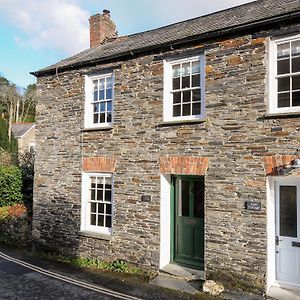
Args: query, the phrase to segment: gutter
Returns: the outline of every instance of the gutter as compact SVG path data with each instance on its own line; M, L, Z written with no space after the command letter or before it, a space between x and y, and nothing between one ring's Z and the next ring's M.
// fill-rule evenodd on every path
M144 47L137 49L130 50L106 57L68 64L68 65L40 71L30 72L33 76L40 77L46 75L56 74L58 70L63 71L74 69L79 67L83 67L91 65L97 63L104 63L123 58L130 57L134 55L141 54L146 52L155 50L160 49L169 49L170 47L179 46L197 41L203 41L231 34L235 34L240 32L245 31L259 27L277 24L284 21L291 21L295 19L300 18L300 11L296 11L298 12L294 12L272 17L267 19L260 20L213 31L204 33L203 34L191 36L177 40L171 42L158 44L151 46Z

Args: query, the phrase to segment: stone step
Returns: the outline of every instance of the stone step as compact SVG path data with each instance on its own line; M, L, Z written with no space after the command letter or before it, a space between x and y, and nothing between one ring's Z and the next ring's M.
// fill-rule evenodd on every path
M181 278L187 281L200 280L205 280L205 272L200 270L193 269L186 267L181 266L174 264L169 264L167 265L161 269L161 272L169 274L176 277Z
M198 285L195 281L191 282L178 278L173 278L169 276L162 274L160 274L150 282L150 284L162 287L179 291L191 294L195 294L202 290L201 284L198 280Z

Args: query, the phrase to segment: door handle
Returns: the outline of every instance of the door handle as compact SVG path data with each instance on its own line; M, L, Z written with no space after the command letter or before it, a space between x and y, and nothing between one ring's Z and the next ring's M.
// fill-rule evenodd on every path
M300 247L300 242L292 242L292 246L295 247Z

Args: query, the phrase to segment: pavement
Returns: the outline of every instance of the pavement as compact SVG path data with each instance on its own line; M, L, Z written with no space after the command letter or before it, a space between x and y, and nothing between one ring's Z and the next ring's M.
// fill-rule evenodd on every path
M51 262L32 256L26 252L17 250L0 245L0 300L44 300L53 299L57 300L84 299L115 299L136 300L140 299L153 300L168 299L172 300L191 299L214 299L205 294L190 295L185 293L171 290L151 285L139 276L135 276L99 270L82 269L73 267L69 265Z

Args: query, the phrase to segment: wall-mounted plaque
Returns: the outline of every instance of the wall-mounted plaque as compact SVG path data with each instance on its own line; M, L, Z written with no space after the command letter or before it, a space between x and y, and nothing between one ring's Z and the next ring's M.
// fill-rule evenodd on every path
M254 202L246 201L245 204L245 208L246 210L259 211L261 210L261 203L259 202Z

